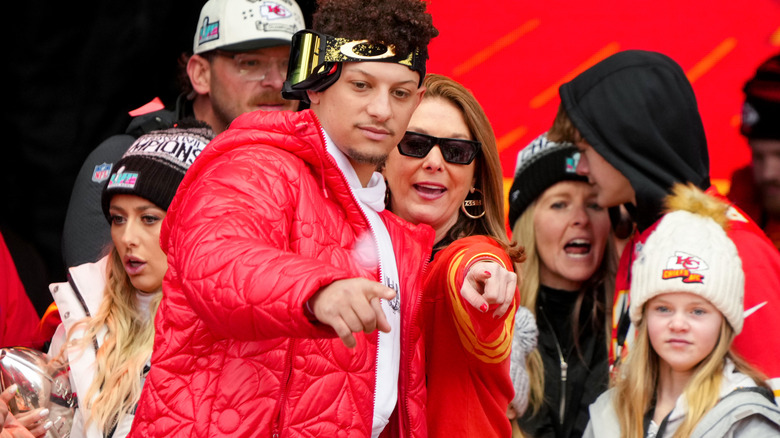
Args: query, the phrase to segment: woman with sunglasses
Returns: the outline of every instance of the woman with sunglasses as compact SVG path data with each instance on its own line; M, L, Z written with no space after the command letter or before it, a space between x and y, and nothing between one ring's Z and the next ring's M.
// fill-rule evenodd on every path
M383 172L387 180L389 209L409 222L430 224L436 232L432 262L427 270L423 296L423 320L426 364L428 432L430 436L509 436L512 429L506 415L508 404L516 397L509 366L515 317L520 308L515 264L523 261L523 249L509 245L504 225L502 178L494 134L484 111L471 93L460 84L446 77L432 74L425 77L426 94L410 120L406 135L388 157ZM520 338L535 338L535 325L532 319L518 314L518 321L525 323ZM518 390L517 400L522 405L528 393ZM526 341L526 353L533 347L534 339ZM512 353L522 354L522 347Z

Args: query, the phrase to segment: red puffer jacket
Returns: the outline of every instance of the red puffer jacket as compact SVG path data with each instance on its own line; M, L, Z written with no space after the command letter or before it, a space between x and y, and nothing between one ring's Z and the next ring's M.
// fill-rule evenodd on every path
M151 370L144 387L131 436L179 436L198 437L229 436L371 436L378 334L356 334L357 346L348 350L329 326L311 323L304 314L304 304L315 292L336 280L362 276L376 280L379 272L375 261L362 267L352 248L371 230L336 162L326 151L319 122L310 110L296 113L248 113L236 119L230 129L215 138L190 167L168 211L161 233L161 244L168 257L169 268L163 284L164 296L155 320L156 334ZM402 349L398 404L384 435L425 436L424 352L420 328L421 280L434 238L429 226L413 226L385 211L381 214L393 241L401 284L402 323L401 334Z

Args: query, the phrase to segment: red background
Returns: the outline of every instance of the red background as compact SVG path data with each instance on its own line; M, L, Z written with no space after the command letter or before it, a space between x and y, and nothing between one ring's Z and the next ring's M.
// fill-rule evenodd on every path
M750 162L749 148L738 132L742 99L742 86L764 59L780 51L780 0L722 1L684 0L624 1L519 1L429 0L429 9L441 34L431 42L428 71L453 77L470 89L484 107L496 134L506 183L510 183L518 151L550 126L559 105L558 86L600 60L620 50L639 49L659 51L673 58L685 71L694 88L709 144L712 181L727 192L732 171Z

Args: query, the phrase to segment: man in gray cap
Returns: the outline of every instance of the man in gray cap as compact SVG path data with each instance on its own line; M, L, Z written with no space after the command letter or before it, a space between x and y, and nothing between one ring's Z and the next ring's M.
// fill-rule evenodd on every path
M71 195L65 220L62 244L63 258L67 268L100 259L106 243L110 242L110 235L100 207L100 194L113 166L138 136L156 130L169 128L185 117L193 117L209 124L217 134L226 129L236 116L256 110L270 111L297 110L299 102L283 99L280 92L287 73L290 44L293 34L306 27L300 6L293 0L270 0L259 2L248 0L209 0L203 5L195 32L192 55L183 55L179 62L182 91L173 109L164 109L161 103L154 101L130 113L135 116L125 133L110 137L103 142L87 157L78 174Z

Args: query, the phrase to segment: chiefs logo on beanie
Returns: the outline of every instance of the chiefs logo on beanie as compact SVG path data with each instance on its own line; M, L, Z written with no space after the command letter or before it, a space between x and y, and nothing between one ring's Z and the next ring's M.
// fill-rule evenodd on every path
M642 320L644 304L655 296L667 293L682 292L700 295L714 305L723 315L738 335L743 325L744 274L736 246L728 236L724 227L728 222L726 215L728 205L706 194L694 186L678 184L674 188L674 192L666 201L670 209L662 218L645 242L638 250L632 269L630 296L630 316L633 323L638 324Z

